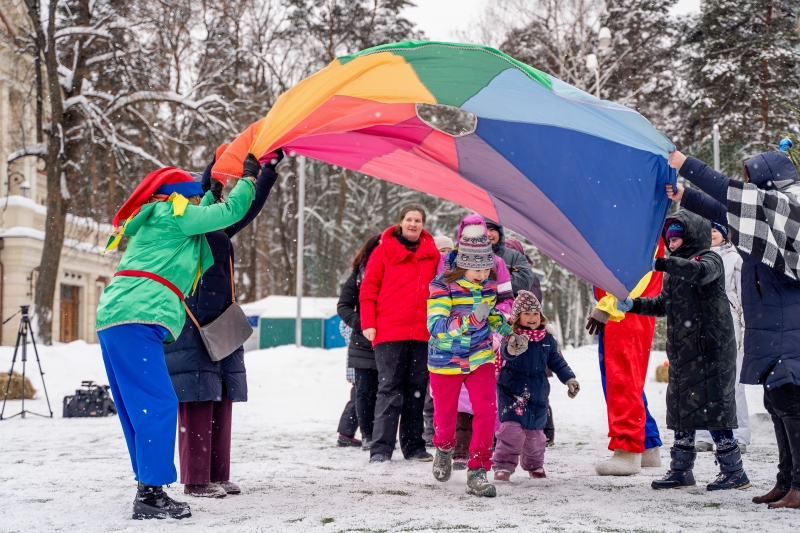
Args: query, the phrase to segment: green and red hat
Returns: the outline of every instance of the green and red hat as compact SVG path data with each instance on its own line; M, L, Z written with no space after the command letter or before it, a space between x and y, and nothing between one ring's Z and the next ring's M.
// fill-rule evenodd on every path
M187 198L192 196L203 195L202 186L187 171L174 167L166 167L149 173L137 187L115 216L112 222L115 228L119 228L122 223L136 214L142 206L149 202L154 193L169 196L176 193Z

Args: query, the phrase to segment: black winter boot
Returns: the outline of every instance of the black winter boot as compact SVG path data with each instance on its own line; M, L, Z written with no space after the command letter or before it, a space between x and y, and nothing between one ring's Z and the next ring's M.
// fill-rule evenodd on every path
M712 491L716 490L743 489L750 487L751 485L747 475L743 469L741 454L738 444L734 444L734 446L716 452L716 460L720 467L720 473L712 484L707 485L707 490Z
M170 498L163 490L162 486L152 486L144 484L140 481L138 485L136 497L134 502L132 518L137 520L146 519L159 519L172 518L179 519L191 517L190 509L188 504L183 502L178 502Z
M680 488L695 486L696 484L692 471L697 453L693 447L686 447L678 445L673 445L670 452L672 457L670 468L663 478L659 480L655 480L651 483L651 487L657 490L661 489Z

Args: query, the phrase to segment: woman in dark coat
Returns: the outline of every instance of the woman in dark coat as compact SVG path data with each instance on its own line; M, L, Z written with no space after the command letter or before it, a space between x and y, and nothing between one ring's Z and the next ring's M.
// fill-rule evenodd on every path
M187 318L180 336L174 343L164 346L166 362L179 403L179 441L180 475L185 494L208 497L223 497L229 494L240 494L239 486L229 481L232 403L247 401L247 386L243 346L222 360L214 363L209 356L194 322ZM233 302L231 271L234 260L234 249L230 239L253 221L262 209L277 178L275 167L283 155L280 151L278 159L263 165L257 181L255 197L247 213L241 221L223 230L204 234L214 257L214 265L205 272L194 294L184 300L200 325L208 324L222 314ZM204 173L202 182L205 190L210 188L218 202L222 191L210 177L213 160Z
M363 335L359 310L359 297L361 284L368 259L380 242L380 235L374 235L367 240L356 255L352 263L352 272L342 288L337 308L338 315L345 324L352 329L348 351L348 367L353 368L355 381L351 393L351 399L342 416L339 427L339 444L342 445L343 436L353 438L355 426L361 427L362 442L362 450L368 451L371 447L375 408L378 385L378 373L372 343ZM354 403L355 424L351 415L348 411L351 403ZM343 430L352 429L353 435L344 434Z
M721 257L711 250L711 227L708 221L686 211L680 211L666 221L663 237L671 252L670 257L655 259L655 270L665 272L661 295L654 298L640 298L617 303L621 310L648 316L667 316L666 350L670 365L667 399L667 426L675 432L670 470L664 478L653 482L653 489L672 488L695 485L692 470L695 458L695 430L709 429L717 445L716 458L721 470L720 476L706 488L713 490L749 487L749 481L742 468L741 453L732 431L737 425L735 398L736 348L734 329L725 288L724 267ZM673 241L682 237L682 244Z

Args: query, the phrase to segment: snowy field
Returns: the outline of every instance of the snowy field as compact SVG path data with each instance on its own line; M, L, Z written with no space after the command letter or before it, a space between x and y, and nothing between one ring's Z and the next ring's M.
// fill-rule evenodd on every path
M404 461L398 449L391 464L368 465L368 452L335 447L337 421L348 396L344 349L329 351L283 347L246 354L251 401L234 405L232 476L245 493L220 500L191 499L193 517L182 521L131 521L130 515L135 486L118 419L61 419L61 401L86 379L106 382L99 346L76 343L40 349L55 420L32 418L0 421L0 532L61 531L237 531L421 532L462 531L639 531L797 531L800 513L790 510L772 510L752 504L749 499L773 487L777 457L771 425L765 417L758 386L748 391L755 440L745 456L745 466L754 486L750 490L708 493L703 486L717 474L712 454L700 454L696 470L698 488L655 493L648 484L666 470L668 451L663 449L664 469L647 469L635 477L605 478L594 475L593 462L608 456L606 415L597 366L596 346L570 350L564 353L583 388L576 400L568 400L565 387L553 380L552 402L556 427L556 446L546 451L546 480L530 480L517 472L510 484L500 485L495 500L465 495L466 472L456 472L446 485L433 480L431 465ZM665 385L654 381L654 368L648 374L647 391L653 413L662 426L667 447L672 435L663 430ZM8 371L12 349L0 348L0 371ZM41 391L37 400L25 403L34 411L47 412ZM8 404L5 416L19 411L19 400ZM35 366L28 368L35 387L41 386ZM183 501L182 486L175 484L169 492ZM652 356L651 368L663 362L663 352Z

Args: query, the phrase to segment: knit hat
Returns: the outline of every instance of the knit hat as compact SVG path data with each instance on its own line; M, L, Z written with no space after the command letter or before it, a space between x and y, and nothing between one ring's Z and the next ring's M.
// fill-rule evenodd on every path
M665 235L666 240L668 241L673 238L678 238L682 239L684 235L684 229L682 225L678 222L674 222L669 225Z
M472 224L464 227L461 233L458 245L458 254L456 260L457 267L465 269L480 270L490 269L494 267L494 257L491 243L485 234L483 226L478 224Z
M449 237L445 235L438 235L434 237L434 241L437 249L441 250L443 248L450 248L450 249L454 248L454 241Z
M712 230L713 229L715 229L720 232L723 238L723 239L727 240L728 235L728 231L727 227L713 221L711 221Z
M512 309L511 324L515 323L518 319L521 313L525 312L538 311L544 319L541 304L534 294L529 291L524 290L520 290L513 304Z

